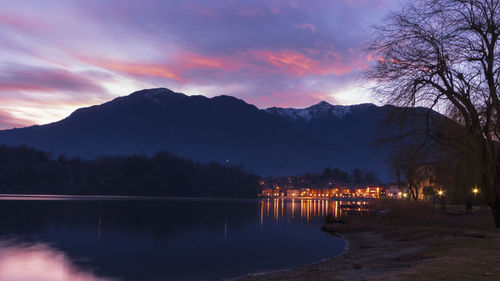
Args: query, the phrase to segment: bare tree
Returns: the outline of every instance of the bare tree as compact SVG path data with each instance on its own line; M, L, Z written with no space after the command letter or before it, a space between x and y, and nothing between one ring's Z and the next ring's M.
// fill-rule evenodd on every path
M438 157L434 163L435 175L436 176L435 180L437 184L446 190L446 196L450 202L459 203L467 203L473 195L473 187L478 186L481 178L480 171L475 163L470 161L467 157L453 149L450 149L445 147L441 147L441 153L438 154ZM482 197L482 193L477 195Z
M402 191L405 186L409 193L411 199L416 200L423 199L424 192L424 188L433 185L435 175L435 171L434 167L435 163L430 161L431 156L429 155L429 151L421 147L414 147L411 145L406 145L404 148L396 150L393 152L390 158L389 163L393 171L397 181L398 188ZM406 184L403 183L402 179L406 180Z
M403 182L403 177L407 169L407 165L405 159L399 154L392 154L388 160L388 162L389 166L392 171L396 181L396 184L400 192L401 192L405 191L403 190L406 186L405 182Z
M435 141L458 150L473 163L479 167L481 172L480 187L488 204L492 209L496 226L500 228L500 101L499 97L500 75L500 57L498 41L500 34L500 0L418 0L412 2L400 11L390 14L383 26L376 28L377 33L374 41L369 43L368 50L375 62L366 73L366 77L377 82L376 91L386 102L398 105L411 107L422 106L442 112L462 126L461 133L451 135L429 130L429 137Z

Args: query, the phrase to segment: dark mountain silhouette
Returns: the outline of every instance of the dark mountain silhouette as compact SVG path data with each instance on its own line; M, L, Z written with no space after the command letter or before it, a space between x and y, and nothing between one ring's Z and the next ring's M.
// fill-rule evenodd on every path
M383 179L387 179L388 171L383 161L385 152L377 153L371 145L377 134L380 123L395 108L390 106L378 107L372 104L348 106L336 106L323 102L305 109L272 108L261 110L234 97L220 96L209 98L202 96L189 96L163 88L138 91L103 104L79 109L63 120L45 125L0 131L0 144L30 146L59 155L76 156L91 159L100 156L142 154L152 155L158 151L166 151L201 162L213 161L232 164L242 164L250 170L264 176L290 175L314 171L320 171L329 166L351 171L355 168L374 170Z

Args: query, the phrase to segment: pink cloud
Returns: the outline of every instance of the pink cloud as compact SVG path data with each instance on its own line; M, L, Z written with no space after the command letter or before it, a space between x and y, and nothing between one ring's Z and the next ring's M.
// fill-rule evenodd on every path
M313 59L304 54L294 51L287 51L273 52L265 50L253 51L250 53L258 60L266 62L274 66L276 70L291 75L304 75L308 74L323 75L331 74L340 75L349 73L353 70L353 66L344 63L339 60L340 56L335 53L331 53L327 54L332 58L325 57L327 58L321 60L317 59Z
M110 71L133 76L144 76L165 78L174 80L183 83L191 82L187 78L192 71L197 70L208 70L213 69L217 70L230 71L236 70L243 67L244 63L240 60L231 57L211 56L206 56L191 52L182 52L174 55L171 62L152 63L140 61L130 61L92 57L94 58L79 55L75 55L76 58L85 63Z
M247 50L224 55L213 56L196 53L190 51L170 54L170 62L153 63L141 61L130 61L75 55L76 58L83 62L110 71L135 76L157 77L170 79L182 83L195 83L225 74L235 75L235 71L245 71L246 75L260 75L264 73L292 76L325 75L343 75L351 72L359 66L357 61L350 63L344 63L341 55L333 51L321 52L307 49L305 53L291 50L274 51L270 50Z
M86 63L105 69L112 71L120 72L125 74L132 75L150 76L167 78L181 82L186 82L180 75L177 71L170 66L161 64L145 63L141 63L124 61L107 59L97 58L88 58L80 57L80 59Z
M53 91L53 89L51 88L38 85L34 85L25 83L8 83L0 82L0 92L13 91L39 91L46 92Z
M256 51L252 54L259 60L265 61L274 65L275 66L289 70L291 72L298 74L303 74L309 71L316 63L315 61L300 53L292 51L274 52L267 51Z
M6 129L15 128L25 127L34 124L30 121L24 120L17 118L13 116L9 113L0 111L0 130Z
M196 69L201 68L211 68L225 70L235 70L242 67L242 62L233 58L229 57L225 57L205 56L199 54L186 52L186 53L181 54L175 59L180 66L180 68L192 68Z
M19 15L13 15L1 12L0 13L0 25L5 25L26 31L31 31L40 28L41 24L34 21L30 19L25 18Z
M248 100L250 103L257 104L262 108L271 107L275 106L278 107L291 107L302 108L316 104L321 101L326 100L334 104L337 104L337 102L331 98L329 94L325 92L308 89L302 86L298 86L292 89L271 90L269 94L256 97L249 98Z

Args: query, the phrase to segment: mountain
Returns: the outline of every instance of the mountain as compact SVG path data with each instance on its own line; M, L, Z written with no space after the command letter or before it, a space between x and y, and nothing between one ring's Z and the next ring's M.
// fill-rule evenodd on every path
M382 120L395 109L391 106L378 107L372 104L345 106L330 105L324 101L305 109L271 108L263 110L231 96L220 96L209 98L202 96L189 96L163 88L138 91L103 104L79 109L63 120L45 125L0 131L0 144L29 146L56 154L62 154L72 157L77 156L90 159L103 156L139 154L151 155L161 150L202 162L214 161L222 163L241 164L250 170L263 176L278 175L293 175L305 172L320 171L327 166L348 170L356 168L374 170L383 179L388 179L388 172L383 160L385 152L376 152L371 144L377 137Z
M394 111L394 107L390 106L379 107L373 104L364 104L348 106L331 105L326 102L321 102L306 109L278 108L270 108L265 110L276 116L289 121L299 130L306 132L310 136L328 143L327 148L322 148L323 154L329 158L329 166L351 171L356 168L367 169L377 172L380 177L385 180L389 177L388 172L388 168L384 161L388 152L385 150L382 151L376 147L375 143L378 138L382 137L379 133L384 120Z
M271 108L265 109L265 111L270 113L276 115L295 121L300 120L309 121L320 118L341 118L350 113L352 106L332 105L322 100L320 103L304 109L286 108L273 107ZM372 104L367 104L368 106L372 106Z

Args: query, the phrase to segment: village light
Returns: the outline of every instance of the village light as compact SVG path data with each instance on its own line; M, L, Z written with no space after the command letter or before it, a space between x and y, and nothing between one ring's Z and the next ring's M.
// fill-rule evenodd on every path
M439 190L438 193L439 196L442 196L444 192L441 190Z
M406 198L407 197L407 193L403 193L403 197Z
M476 194L478 193L478 189L476 186L473 190L473 193Z

